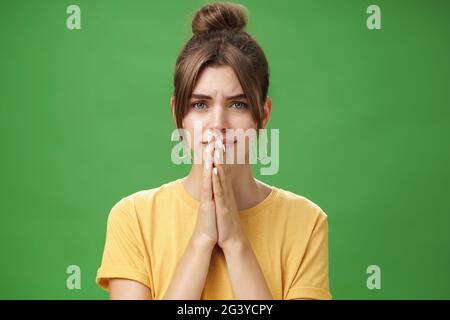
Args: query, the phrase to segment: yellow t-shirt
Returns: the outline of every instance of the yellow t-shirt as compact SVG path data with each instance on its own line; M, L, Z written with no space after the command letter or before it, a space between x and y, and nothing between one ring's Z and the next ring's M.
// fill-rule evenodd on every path
M101 265L97 273L96 283L108 291L108 278L123 278L135 280L150 288L152 299L162 299L170 284L178 262L182 257L194 230L199 202L186 191L180 178L156 188L140 191L123 198L111 208L107 223L106 240ZM241 225L251 244L273 298L279 300L299 298L324 299L331 299L328 275L328 229L327 216L318 205L304 197L273 186L271 192L261 203L240 212ZM233 295L223 252L217 245L213 251L209 269L201 299L214 299L232 300Z

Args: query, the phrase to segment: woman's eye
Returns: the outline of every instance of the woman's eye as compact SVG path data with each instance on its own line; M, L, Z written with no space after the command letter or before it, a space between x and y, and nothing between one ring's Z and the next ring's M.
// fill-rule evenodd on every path
M194 109L198 109L201 110L205 108L206 106L206 104L202 102L197 102L192 105Z
M240 110L242 109L246 109L247 108L247 104L246 104L242 102L236 102L231 105L236 107L234 108Z

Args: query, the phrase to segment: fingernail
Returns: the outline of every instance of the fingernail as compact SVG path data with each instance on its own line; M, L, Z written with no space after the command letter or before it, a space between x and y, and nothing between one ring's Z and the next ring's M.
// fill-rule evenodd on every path
M214 175L217 175L217 167L214 167L213 170Z
M216 158L216 159L220 159L220 155L219 150L215 150L214 154Z
M209 163L207 160L205 163L205 167L206 171L209 171Z
M208 133L207 138L208 143L210 143L212 139L211 135L209 134Z
M218 140L218 142L217 143L219 148L223 148L224 146L222 140Z

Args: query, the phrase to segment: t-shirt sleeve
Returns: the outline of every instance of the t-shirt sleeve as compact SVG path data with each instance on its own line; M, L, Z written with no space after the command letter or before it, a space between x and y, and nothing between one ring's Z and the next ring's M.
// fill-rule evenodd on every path
M128 207L123 199L115 204L110 211L107 222L106 237L101 264L97 272L96 281L99 286L108 291L109 291L108 282L109 278L120 278L134 280L139 282L151 289L150 277L146 266L142 240L140 236L139 224L133 210Z
M324 212L320 210L319 214L310 237L304 254L299 264L292 282L286 296L286 300L295 299L309 299L330 300L332 297L329 289L328 264L328 225L327 216Z

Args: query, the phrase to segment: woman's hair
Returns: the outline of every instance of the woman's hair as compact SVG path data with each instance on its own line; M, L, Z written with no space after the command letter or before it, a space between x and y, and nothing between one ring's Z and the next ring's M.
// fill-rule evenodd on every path
M189 39L182 49L177 59L174 76L174 111L176 118L176 124L178 128L182 128L182 120L189 110L189 100L201 72L206 66L219 65L228 65L232 67L238 78L249 103L250 110L257 125L257 129L260 129L263 115L263 107L266 100L269 83L269 77L268 64L264 52L253 37L243 30L247 23L247 10L243 5L224 2L204 5L195 13L192 23L193 36Z

